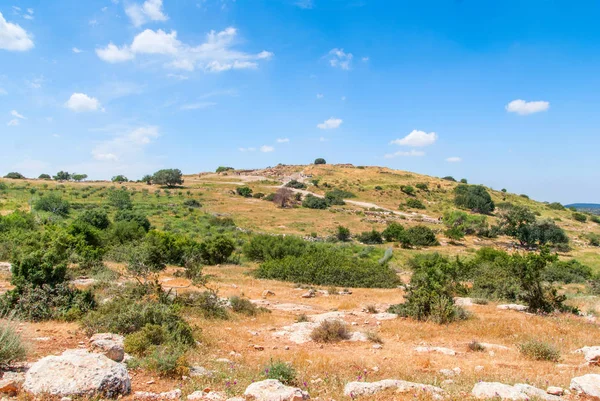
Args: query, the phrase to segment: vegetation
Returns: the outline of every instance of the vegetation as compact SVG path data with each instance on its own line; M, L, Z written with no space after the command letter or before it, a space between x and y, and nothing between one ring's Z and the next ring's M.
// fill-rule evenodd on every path
M315 158L314 164L317 165L326 164L326 160L322 158L317 158L316 160Z
M154 173L152 177L152 182L157 185L161 185L169 187L169 188L184 184L183 176L181 170L177 169L163 169Z
M347 326L343 321L337 320L324 320L319 326L315 327L311 333L311 339L316 342L325 343L332 343L341 341L349 339L351 335Z
M71 174L67 173L69 172L62 171L60 171L52 178L56 181L67 181L71 180Z
M330 205L328 201L326 199L317 197L311 194L308 194L304 199L302 203L302 206L306 208L315 209L327 209Z
M572 218L577 221L582 223L587 221L587 217L585 214L578 212L576 212L572 214Z
M246 186L244 186L236 188L236 193L241 196L246 197L248 198L252 196L252 189Z
M412 198L411 198L407 200L406 205L409 208L419 209L423 210L427 208L426 207L420 200Z
M383 242L383 238L381 233L374 229L373 230L361 233L356 237L358 241L364 244L372 245L377 244L382 244Z
M290 180L285 186L289 188L300 189L305 189L307 188L306 184L305 184L294 179Z
M231 171L235 169L232 167L220 166L216 169L216 173L221 173Z
M111 179L112 182L119 183L119 184L124 182L128 182L129 181L128 178L123 175L116 175L118 176L113 176Z
M272 379L277 380L286 385L296 385L297 375L296 371L291 364L278 360L271 360L265 367L263 370L265 373L265 379Z
M11 179L25 179L26 177L21 174L22 173L14 172L10 172L4 176L4 178Z
M19 361L25 358L26 354L26 350L19 336L10 322L0 322L0 368L5 366L13 362Z
M62 199L59 195L51 194L47 194L38 199L34 204L33 207L35 210L48 212L54 214L58 216L64 217L68 215L70 210L70 205L68 201Z
M543 361L558 362L560 359L560 352L551 344L544 342L535 340L532 340L519 344L519 351L526 357L534 360Z
M335 237L339 241L345 242L350 240L351 235L350 231L347 227L339 226L338 225L337 230Z
M454 202L457 207L470 210L475 213L489 214L495 210L495 205L490 195L484 186L476 185L472 185L460 184L454 189L455 197Z

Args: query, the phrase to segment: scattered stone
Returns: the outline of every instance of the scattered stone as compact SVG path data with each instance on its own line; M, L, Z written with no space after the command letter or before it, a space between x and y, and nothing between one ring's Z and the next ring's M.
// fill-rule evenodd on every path
M212 377L214 374L214 372L207 369L201 366L196 365L196 366L191 366L189 375L192 377Z
M448 348L442 347L436 347L420 346L413 349L416 350L414 351L421 353L429 353L434 352L441 353L441 354L453 356L457 354L458 353L454 350Z
M381 349L384 347L380 344L375 344L371 347L374 349Z
M120 335L109 333L100 333L92 336L89 341L91 350L101 353L110 359L117 362L122 362L125 356L124 347L124 337Z
M513 386L496 382L479 382L474 387L472 391L473 396L480 399L489 399L498 398L512 400L528 400L532 398L548 401L557 401L561 399L554 395L549 394L545 391L527 384L516 384Z
M316 291L312 289L309 290L309 291L301 295L302 298L314 298L316 295Z
M455 305L460 306L473 306L474 304L472 300L472 298L460 297L455 297L454 300Z
M345 289L343 290L338 292L338 295L352 295L352 291L347 289Z
M201 391L195 391L195 392L187 396L187 400L190 401L202 400L211 401L226 401L226 396L223 392L207 391L209 392Z
M271 305L270 308L271 309L283 311L294 312L302 312L311 311L314 309L313 308L307 305L296 304L292 303L281 303L283 304L279 304Z
M78 278L70 281L71 284L77 286L90 286L96 283L97 281L96 279L90 278L83 276Z
M444 392L441 388L434 386L398 380L387 379L376 382L353 382L347 383L344 389L344 393L346 396L354 398L360 396L372 395L378 392L388 389L395 389L399 393L404 393L414 391L423 391L431 394L434 399L441 399Z
M386 320L392 320L398 318L398 315L396 314L384 312L380 313L378 313L373 315L374 318L379 321Z
M570 384L570 388L575 391L579 394L583 394L587 396L593 397L600 398L600 374L587 374L582 376L573 378Z
M564 395L565 392L563 388L554 386L549 386L546 390L547 393L553 395L557 396L561 396Z
M577 353L581 353L584 354L584 357L587 363L593 365L600 365L600 346L586 346L584 347L579 349L573 352Z
M461 374L461 369L458 367L456 367L452 369L442 369L438 372L444 376L449 377L453 377Z
M346 315L346 313L342 312L328 312L324 313L315 315L310 315L309 318L311 322L317 323L321 323L326 320L343 320L343 319Z
M166 392L156 393L139 391L134 393L134 399L142 401L161 400L179 400L182 393L180 389L177 389Z
M497 308L503 310L508 310L521 311L521 312L529 310L528 309L528 307L524 305L516 304L500 304L502 305L498 305Z
M23 389L35 395L46 394L57 396L86 396L91 397L97 394L101 394L108 397L114 397L129 394L131 388L130 379L125 366L112 360L101 354L90 353L85 350L76 349L63 352L61 356L47 356L33 364L26 374Z
M481 345L486 349L490 349L506 351L510 350L510 348L509 347L497 344L487 343L478 343Z
M300 401L310 399L310 397L308 393L298 388L287 386L277 380L269 379L267 380L261 381L250 384L245 390L244 395L247 399L257 401Z
M348 340L348 341L355 342L365 342L369 341L369 340L366 334L361 332L352 332L350 337Z
M264 290L262 293L262 298L266 298L270 296L275 296L275 293L273 291L269 290Z

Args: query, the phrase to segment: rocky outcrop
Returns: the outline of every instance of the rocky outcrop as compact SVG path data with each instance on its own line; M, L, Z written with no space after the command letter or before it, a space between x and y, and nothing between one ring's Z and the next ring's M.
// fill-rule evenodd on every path
M298 388L287 386L276 380L270 379L253 383L246 388L244 395L247 400L258 401L301 401L311 399L308 393Z
M498 305L497 308L503 310L508 310L521 311L521 312L529 310L527 309L529 308L525 305L515 304L500 304L502 305Z
M181 390L177 389L166 392L156 393L139 391L134 393L134 399L139 401L168 400L179 400L182 394Z
M131 389L130 379L125 366L112 360L101 354L91 353L85 350L79 349L75 350L68 350L59 356L47 356L34 363L25 375L24 390L35 395L47 394L55 396L88 396L103 395L107 397L115 397L129 393Z
M122 362L125 356L124 347L124 337L120 335L109 333L99 333L94 335L90 339L90 347L93 352L101 353L110 359L117 362Z
M221 392L211 391L197 391L187 396L187 401L226 401L227 399L225 393Z
M21 386L24 381L24 374L16 372L5 372L0 381L0 394L5 394L13 396L17 394Z
M587 374L582 376L573 378L570 384L570 388L575 391L579 394L585 395L589 397L594 397L600 399L600 374Z
M582 353L587 363L593 365L600 365L600 346L587 346L582 348L575 351L573 352L578 353Z
M508 400L528 400L532 398L548 401L557 401L561 398L550 394L545 391L535 387L525 384L516 384L513 386L496 382L479 382L474 387L472 391L473 396L479 399L489 399L498 398Z
M353 382L347 383L344 389L344 395L352 398L371 395L389 389L394 389L397 393L416 392L425 392L431 394L432 397L436 399L441 399L444 393L442 389L434 386L398 380L387 379L376 382Z
M457 354L458 353L454 350L448 348L442 347L419 346L419 347L414 348L415 351L421 353L434 353L432 352L440 353L446 355L453 356Z

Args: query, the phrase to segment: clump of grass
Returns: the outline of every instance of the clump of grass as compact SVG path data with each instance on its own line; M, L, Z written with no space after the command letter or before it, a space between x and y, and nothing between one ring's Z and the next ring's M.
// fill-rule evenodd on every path
M311 339L316 342L330 343L350 339L350 333L346 324L339 320L325 320L311 332Z
M338 289L336 287L332 286L333 287L329 287L327 291L329 295L338 295L339 293Z
M378 311L375 305L370 304L365 307L365 311L370 314L377 314L378 312Z
M267 308L258 307L249 300L245 298L242 298L237 296L233 296L229 299L231 306L232 310L237 313L243 314L249 316L254 316L260 313L270 312Z
M296 383L296 371L291 364L278 360L271 360L264 369L264 372L267 379L273 379L278 380L282 383L288 385L292 385Z
M0 367L7 364L24 359L26 355L26 350L22 342L20 337L9 323L0 323Z
M375 331L366 331L365 334L368 340L371 342L378 344L383 344L383 340L379 334Z
M535 340L532 340L519 344L519 349L521 353L525 356L530 359L541 361L545 361L558 362L560 358L560 353L558 349L553 345L549 343L541 341Z
M469 351L476 352L481 352L485 351L485 347L482 344L475 340L474 340L470 342L467 347L468 347Z
M310 320L306 314L303 313L297 316L296 322L300 323L309 322Z

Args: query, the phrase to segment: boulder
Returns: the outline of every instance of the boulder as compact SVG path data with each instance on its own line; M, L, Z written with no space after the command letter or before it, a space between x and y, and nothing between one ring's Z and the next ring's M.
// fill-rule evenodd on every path
M430 353L434 352L441 353L441 354L453 356L457 354L458 353L454 350L448 348L442 347L436 347L420 346L413 349L416 350L414 351L421 353Z
M379 321L386 320L392 320L398 318L398 315L396 314L384 312L383 312L372 315L374 318Z
M348 382L344 388L344 395L354 398L357 397L371 395L389 389L395 389L397 393L418 392L422 391L430 394L435 399L442 399L444 392L441 388L434 386L398 380L387 379L376 382Z
M125 366L112 360L101 354L91 353L82 349L66 350L61 356L47 356L34 363L25 375L24 390L35 395L46 394L57 396L86 396L90 397L100 394L108 397L129 394L131 387L129 375Z
M316 291L311 289L307 292L301 295L302 298L314 298L316 295Z
M205 368L201 366L196 365L191 367L190 370L189 376L194 377L212 377L214 374L214 372Z
M18 372L5 372L0 381L0 394L16 395L21 387L24 380L24 373Z
M553 395L557 396L561 396L564 395L565 392L563 388L554 386L549 386L546 390L547 393Z
M577 353L581 353L583 354L586 361L588 363L592 365L600 365L600 346L587 346L582 348L575 351L573 352Z
M196 391L186 397L188 401L198 401L202 400L207 401L225 401L226 397L225 393L221 392L210 391L206 392L202 391Z
M516 384L513 386L496 382L479 382L474 387L472 391L473 396L479 399L490 399L497 398L509 400L528 400L532 398L548 401L557 401L561 398L550 394L545 391L526 384Z
M582 376L573 378L570 384L570 388L578 393L591 397L600 398L600 374L587 374Z
M124 337L118 334L106 333L99 333L92 336L89 341L91 350L95 352L101 353L110 359L117 362L122 362L125 356L124 347Z
M134 399L142 401L163 400L179 400L182 393L180 389L177 389L166 392L156 393L139 391L134 393Z
M472 298L460 297L455 297L454 300L455 305L460 306L473 306L474 304L472 300Z
M497 308L503 310L508 310L521 311L521 312L529 310L527 309L529 308L525 305L515 304L500 304L502 305L498 305Z
M308 393L300 389L284 385L278 380L269 379L267 380L261 381L250 384L245 390L244 395L248 400L259 401L301 401L311 399Z

